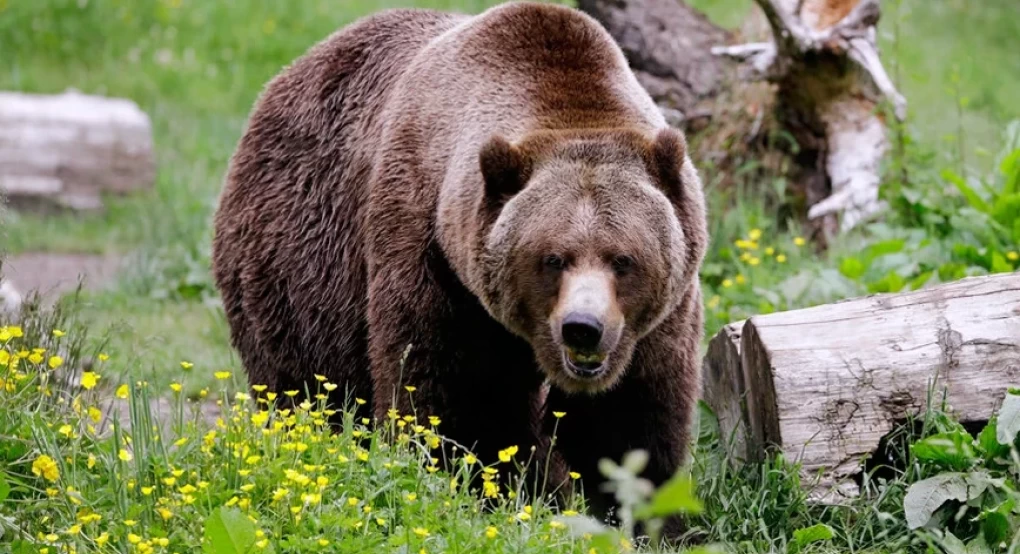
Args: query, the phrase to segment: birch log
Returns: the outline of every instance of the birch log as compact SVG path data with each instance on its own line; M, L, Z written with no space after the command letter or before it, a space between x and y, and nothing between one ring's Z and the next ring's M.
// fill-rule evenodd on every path
M924 411L930 390L940 402L945 392L951 411L964 423L987 421L999 406L1008 387L1020 385L1020 272L965 279L913 292L878 295L821 306L748 318L740 333L739 363L730 351L705 362L730 377L717 377L714 381L744 382L736 387L705 387L705 401L719 413L742 413L748 458L760 459L768 449L777 449L802 464L804 478L816 500L835 503L858 493L855 477L894 425ZM732 331L723 330L724 340L730 340ZM742 401L748 408L741 412Z
M104 192L123 193L153 185L155 167L152 149L151 124L147 115L129 100L86 95L73 91L55 95L42 95L0 92L0 190L13 207L69 208L82 210L102 208L101 196Z

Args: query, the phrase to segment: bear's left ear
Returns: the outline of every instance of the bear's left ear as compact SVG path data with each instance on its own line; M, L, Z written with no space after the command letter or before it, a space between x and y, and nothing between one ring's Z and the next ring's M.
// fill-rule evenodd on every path
M505 138L499 135L494 135L482 145L479 156L480 167L484 182L486 201L491 205L500 205L523 189L528 177L529 168L526 158L522 152Z
M684 200L684 186L682 176L682 172L687 150L687 144L682 132L671 127L667 127L658 131L656 135L649 145L648 160L650 171L673 204L677 205Z

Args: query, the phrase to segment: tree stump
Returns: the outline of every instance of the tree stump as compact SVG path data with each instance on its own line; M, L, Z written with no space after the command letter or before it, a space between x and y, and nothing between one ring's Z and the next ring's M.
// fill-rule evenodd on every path
M123 193L152 186L155 173L151 124L147 115L129 100L105 98L69 91L59 95L40 95L16 93L0 93L0 193L6 196L12 207L19 209L58 209L91 210L102 208L102 193Z
M622 48L639 80L675 124L696 131L706 127L699 122L716 114L734 121L717 140L707 141L724 153L736 144L753 142L761 129L765 105L771 106L771 117L796 140L796 146L787 149L796 169L790 172L796 193L808 207L806 215L816 236L851 228L883 208L879 199L880 163L888 149L887 129L879 105L883 97L891 101L896 118L905 117L906 102L890 80L880 60L875 37L879 14L878 0L755 0L771 27L771 41L729 45L735 36L717 27L680 0L579 0L579 7L602 23ZM775 97L764 101L760 88L746 85L755 82L770 84ZM755 111L753 122L741 120L744 110ZM733 124L743 128L744 137L734 137Z
M772 448L801 463L804 477L816 499L836 502L858 493L856 479L866 459L875 452L884 436L913 415L923 415L931 391L938 402L945 390L952 411L963 423L987 421L999 406L1008 387L1020 385L1020 272L966 279L913 292L877 295L809 308L751 317L740 328L738 349L732 328L726 328L713 341L705 360L706 380L704 399L720 417L723 432L747 437L742 453L747 460L759 460Z

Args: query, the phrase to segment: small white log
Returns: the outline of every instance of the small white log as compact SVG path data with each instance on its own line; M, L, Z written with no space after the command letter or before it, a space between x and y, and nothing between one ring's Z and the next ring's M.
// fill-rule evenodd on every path
M17 314L23 302L23 297L8 280L0 278L0 315L9 314Z
M1020 272L969 278L913 292L876 295L828 305L752 317L742 326L739 364L732 361L732 353L705 363L727 365L713 369L730 375L710 377L717 383L744 381L746 399L719 386L706 386L706 403L729 417L740 412L739 401L746 402L745 431L749 459L760 459L767 449L778 448L788 460L800 462L814 499L835 503L858 493L854 477L878 447L880 440L910 415L923 415L930 389L941 402L943 390L953 413L964 423L987 421L999 406L1008 387L1020 385Z
M38 204L76 209L95 209L102 207L101 196L104 192L123 193L152 186L155 173L151 124L147 115L129 100L94 96L69 91L58 96L0 92L0 191L15 207Z
M749 415L745 401L745 377L741 370L740 353L741 331L744 321L727 324L709 343L703 365L702 376L702 396L713 410L718 421L721 434L720 440L731 456L737 460L746 460L747 453L746 421Z

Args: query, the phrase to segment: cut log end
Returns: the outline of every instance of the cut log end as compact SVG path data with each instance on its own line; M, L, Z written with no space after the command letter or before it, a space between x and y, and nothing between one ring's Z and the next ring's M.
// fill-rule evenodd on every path
M747 436L747 459L760 459L774 448L802 466L802 479L818 502L840 502L854 495L865 461L875 453L884 437L909 418L923 415L931 391L938 399L945 390L952 413L962 422L986 422L995 411L1009 386L1020 385L1020 272L965 279L917 291L870 296L832 304L748 318L740 331L739 357L723 346L733 342L734 329L725 329L712 341L706 361L705 402L720 414L720 422L741 415L735 433ZM746 410L742 411L737 389L743 382Z

